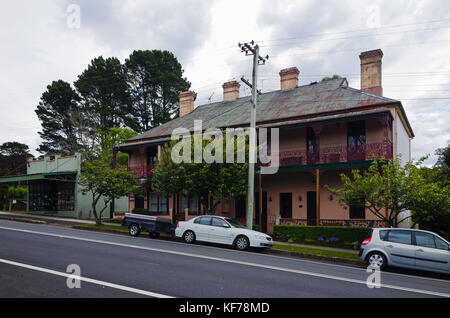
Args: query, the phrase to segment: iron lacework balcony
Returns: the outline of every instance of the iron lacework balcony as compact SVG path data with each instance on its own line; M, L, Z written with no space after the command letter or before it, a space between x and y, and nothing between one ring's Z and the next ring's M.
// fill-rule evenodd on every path
M148 178L153 176L153 171L155 167L155 165L137 165L135 166L131 166L127 168L127 171L132 172L134 178Z
M322 146L316 151L308 151L304 149L281 151L279 153L279 163L280 167L287 166L319 164L360 161L365 161L372 160L373 156L380 158L391 159L393 156L392 143L389 141L382 141L384 142L367 143L361 146L351 148L346 145Z

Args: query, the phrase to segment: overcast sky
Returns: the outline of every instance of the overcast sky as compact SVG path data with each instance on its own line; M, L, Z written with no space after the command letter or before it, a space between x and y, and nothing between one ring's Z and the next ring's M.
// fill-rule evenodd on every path
M28 144L35 155L39 142L40 123L34 112L41 96L51 82L60 79L72 83L95 56L117 57L123 62L134 49L164 49L172 51L181 63L194 91L198 93L196 105L222 99L222 83L243 76L251 77L251 57L243 55L237 47L238 42L254 40L260 45L260 54L270 56L266 66L260 67L259 87L264 91L279 90L279 69L297 65L300 71L300 86L329 75L338 74L347 78L351 87L360 88L360 69L359 52L380 47L383 51L383 80L384 96L401 100L416 136L412 143L412 157L416 159L446 145L450 138L450 3L446 0L360 1L301 1L167 0L103 0L61 1L54 0L26 1L2 1L0 9L0 114L1 118L0 142L16 141ZM241 95L248 95L250 91L241 84ZM432 164L436 161L433 155L426 164Z

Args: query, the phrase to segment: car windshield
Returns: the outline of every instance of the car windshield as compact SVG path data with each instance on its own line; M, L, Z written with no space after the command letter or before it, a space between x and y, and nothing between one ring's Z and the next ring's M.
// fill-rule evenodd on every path
M232 226L238 228L246 228L245 226L241 224L236 220L229 218L225 218L226 221Z

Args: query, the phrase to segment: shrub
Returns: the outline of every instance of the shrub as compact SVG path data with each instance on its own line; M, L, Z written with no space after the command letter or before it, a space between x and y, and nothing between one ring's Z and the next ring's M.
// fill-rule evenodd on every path
M293 242L302 243L308 243L332 246L338 246L354 248L358 248L363 240L366 239L371 228L367 227L347 227L325 226L308 226L286 225L274 225L274 238L284 241L292 240Z

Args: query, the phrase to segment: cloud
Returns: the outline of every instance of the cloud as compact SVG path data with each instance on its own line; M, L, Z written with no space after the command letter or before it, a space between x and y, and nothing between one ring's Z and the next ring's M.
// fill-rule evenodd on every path
M383 84L385 95L402 101L416 136L412 143L413 157L418 158L445 145L450 138L449 125L445 122L449 115L449 99L436 99L450 96L450 79L444 71L450 72L448 54L450 47L450 21L448 15L450 4L446 1L372 1L369 5L361 1L248 1L226 0L204 1L200 0L182 1L114 0L110 1L68 0L58 2L50 0L34 1L17 0L3 3L0 13L0 38L2 42L0 65L2 72L0 79L0 113L2 124L0 143L15 140L26 143L33 149L38 147L40 124L34 111L47 85L58 78L72 83L95 56L117 56L122 61L135 49L166 49L172 51L182 63L185 73L198 95L196 105L204 102L222 100L222 83L242 76L251 77L251 57L243 55L237 47L238 42L257 40L261 55L269 54L270 58L265 66L259 68L260 79L257 85L264 91L279 89L279 70L296 65L300 70L300 84L304 85L330 75L339 74L348 77L350 86L359 88L359 52L368 49L380 48L384 51L383 66ZM69 3L80 6L80 29L70 29L67 24ZM249 90L241 83L241 94L249 95ZM433 164L434 156L426 163Z

